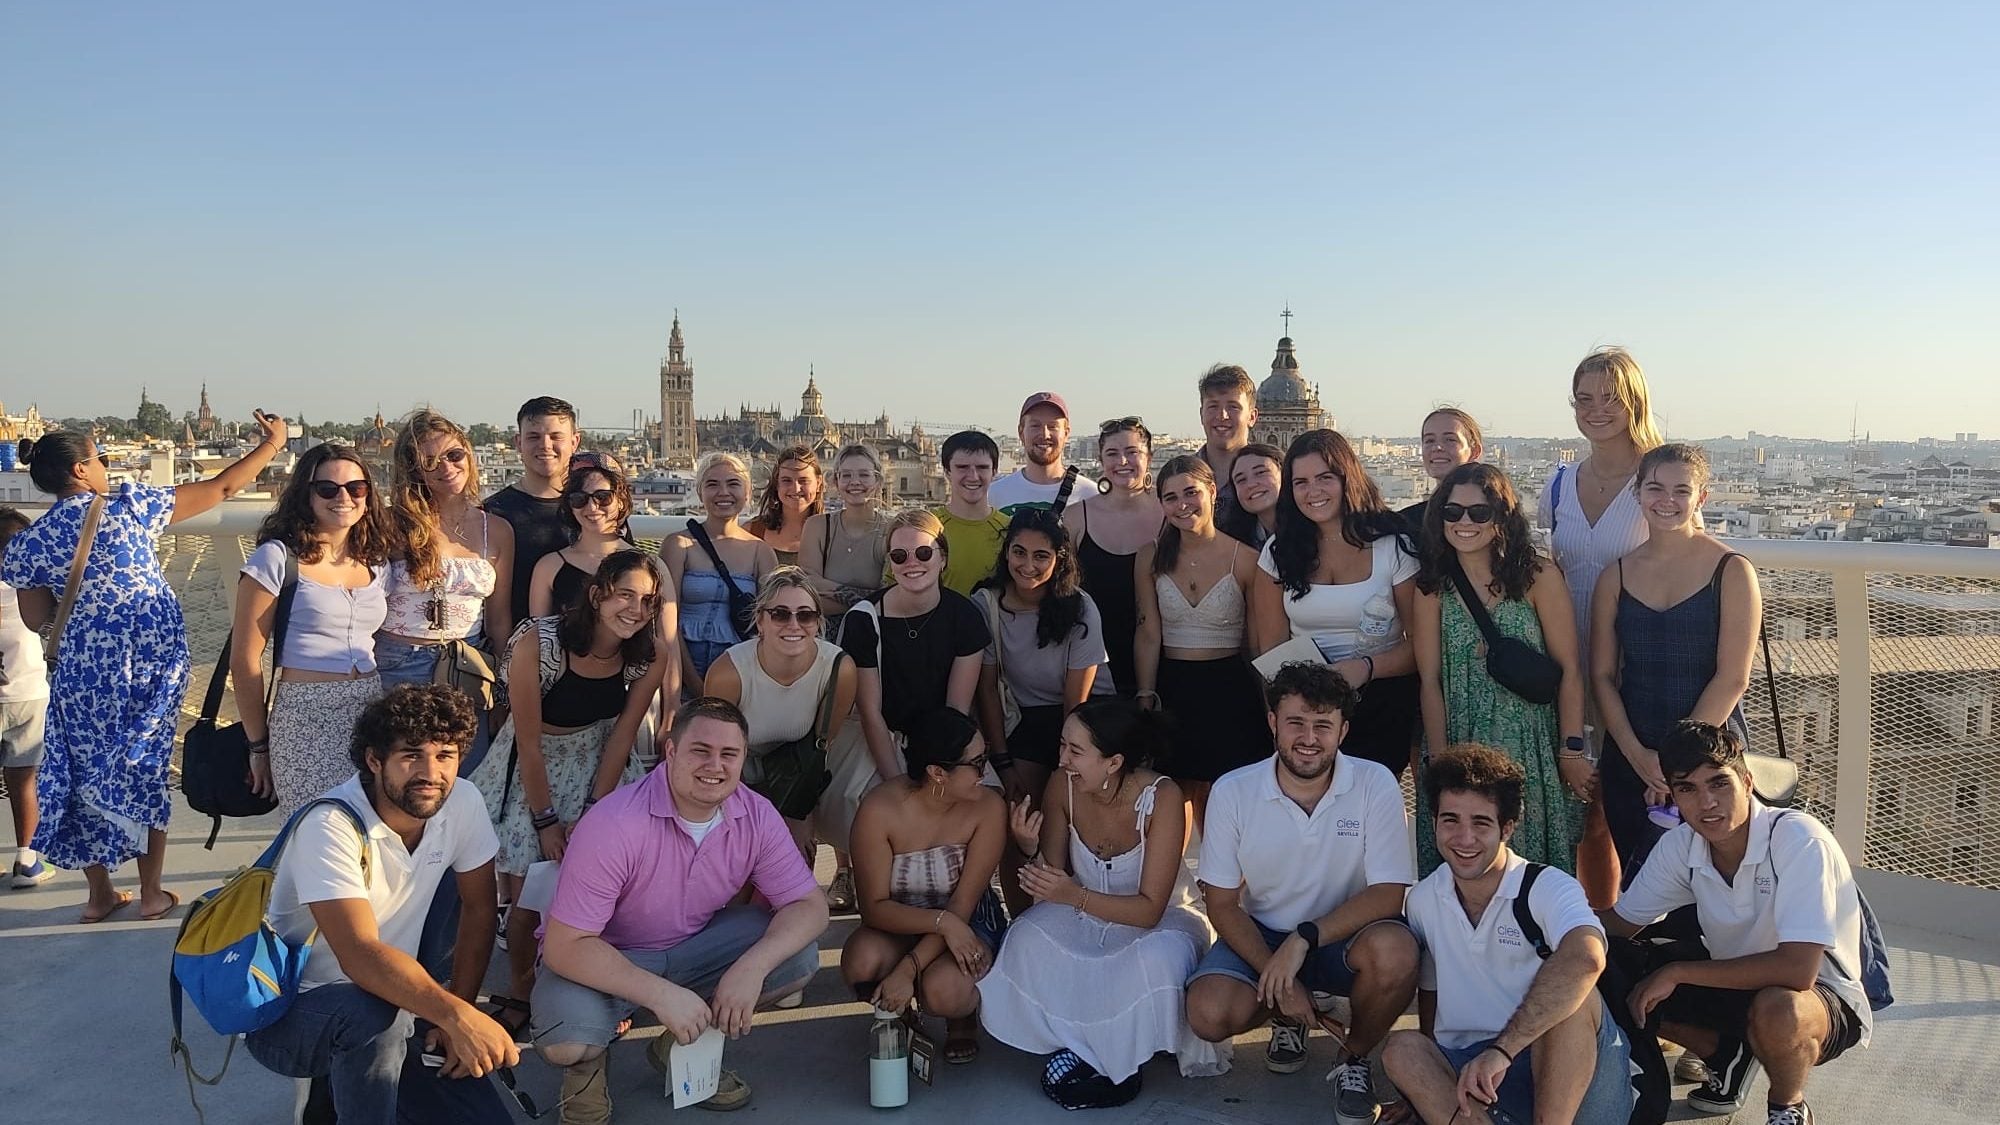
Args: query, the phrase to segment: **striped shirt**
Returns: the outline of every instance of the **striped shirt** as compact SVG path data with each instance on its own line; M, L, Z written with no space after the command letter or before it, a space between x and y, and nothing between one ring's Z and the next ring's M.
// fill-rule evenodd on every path
M1648 538L1648 527L1628 478L1593 525L1584 514L1578 494L1576 464L1561 466L1543 491L1538 508L1537 524L1550 530L1550 551L1562 572L1573 601L1579 638L1579 662L1587 678L1590 673L1591 602L1596 584L1603 571ZM1559 502L1552 498L1559 491Z

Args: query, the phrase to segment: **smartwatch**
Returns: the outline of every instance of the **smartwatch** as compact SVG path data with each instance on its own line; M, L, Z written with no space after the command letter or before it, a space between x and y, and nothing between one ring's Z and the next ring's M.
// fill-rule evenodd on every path
M1585 739L1579 736L1570 736L1565 739L1564 746L1566 750L1587 755L1588 747Z
M1319 947L1319 931L1315 921L1307 920L1298 924L1295 933L1306 942L1309 952Z

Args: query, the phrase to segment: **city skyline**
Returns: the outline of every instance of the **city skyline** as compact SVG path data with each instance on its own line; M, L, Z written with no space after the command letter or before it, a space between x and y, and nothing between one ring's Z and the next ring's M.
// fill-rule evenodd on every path
M1284 6L1005 10L594 7L509 10L459 4L301 9L12 6L0 47L0 224L0 398L63 417L128 411L141 387L210 385L213 398L340 418L423 399L477 421L537 393L562 393L599 425L651 404L673 308L687 324L701 416L793 398L811 367L845 415L981 419L1002 429L1030 390L1063 390L1079 418L1191 416L1194 379L1214 361L1266 371L1288 302L1305 378L1353 433L1408 434L1435 402L1462 404L1498 433L1567 435L1567 373L1592 346L1622 343L1642 360L1668 431L1688 438L1773 428L1840 441L1854 416L1879 439L1999 427L1991 305L2000 253L2000 151L1966 141L1990 132L1994 9L1696 3L1664 9Z

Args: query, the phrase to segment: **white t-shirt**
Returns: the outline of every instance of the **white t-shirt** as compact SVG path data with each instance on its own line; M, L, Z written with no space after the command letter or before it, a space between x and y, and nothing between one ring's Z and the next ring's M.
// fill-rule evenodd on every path
M447 869L466 873L494 859L499 845L482 796L469 780L457 779L441 810L427 821L414 856L404 845L401 837L381 821L356 775L323 795L345 800L369 827L369 877L364 881L360 839L349 819L334 808L316 808L301 819L277 864L268 911L269 922L287 941L302 941L316 929L309 904L342 899L367 899L376 918L379 936L386 943L415 958L432 899ZM303 971L300 989L350 980L327 942L317 941Z
M986 499L992 507L1010 516L1023 507L1051 507L1060 489L1061 475L1053 483L1039 484L1029 480L1024 474L1024 470L1017 470L991 481ZM1090 478L1079 474L1072 489L1068 504L1074 505L1097 493L1097 483Z
M1463 1048L1498 1035L1519 1008L1544 961L1516 923L1515 904L1527 862L1510 851L1500 885L1475 928L1456 892L1451 869L1442 865L1409 891L1404 913L1423 950L1418 987L1437 994L1435 1038L1445 1048ZM1528 901L1529 911L1553 951L1570 932L1582 928L1604 932L1577 880L1555 868L1544 868L1537 877Z
M46 699L50 694L40 636L26 626L20 615L16 592L13 587L0 582L0 703L12 703Z
M1377 763L1343 754L1337 757L1330 789L1309 814L1278 788L1276 756L1232 771L1213 783L1206 815L1200 865L1200 881L1219 888L1242 888L1241 905L1257 922L1277 932L1291 931L1301 922L1320 918L1376 883L1410 885L1415 879L1415 861L1401 791L1392 773Z
M1281 597L1293 637L1312 637L1329 661L1343 659L1358 653L1373 653L1393 646L1403 638L1403 627L1395 607L1393 587L1414 578L1419 568L1418 560L1403 548L1400 536L1390 534L1373 541L1370 577L1355 583L1311 585L1306 596L1295 600L1287 590ZM1273 553L1275 540L1265 542L1258 559L1259 568L1272 578L1279 577ZM1369 603L1375 602L1377 613L1368 613Z
M1636 925L1652 924L1680 906L1695 904L1705 943L1715 960L1734 959L1772 951L1785 942L1812 942L1826 947L1817 980L1842 998L1860 1023L1860 1046L1869 1043L1873 1015L1860 980L1861 918L1858 892L1845 854L1826 827L1807 813L1771 808L1753 798L1748 845L1733 882L1725 881L1713 865L1708 843L1686 823L1665 834L1615 908L1620 918Z

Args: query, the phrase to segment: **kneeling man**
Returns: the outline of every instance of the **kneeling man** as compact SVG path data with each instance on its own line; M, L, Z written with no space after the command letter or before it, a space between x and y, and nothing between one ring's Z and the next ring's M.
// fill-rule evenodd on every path
M322 795L345 802L366 826L365 837L340 810L324 805L304 811L276 865L267 920L290 941L319 937L302 973L298 997L278 1022L247 1037L247 1049L266 1068L289 1077L323 1079L341 1125L392 1125L396 1122L503 1123L512 1120L485 1074L519 1061L508 1031L474 1006L495 939L497 839L479 792L456 775L461 753L475 735L475 713L467 697L443 685L404 685L368 705L356 722L351 744L358 775ZM426 919L445 872L451 871L462 906L449 992L416 959ZM422 1064L420 1046L444 1056L441 1068ZM316 1093L305 1120L323 1120ZM418 1019L430 1025L419 1040Z
M1861 981L1861 909L1858 891L1843 851L1826 827L1807 813L1768 807L1755 798L1741 740L1728 728L1684 719L1659 747L1660 765L1683 822L1660 840L1630 886L1603 920L1613 936L1631 936L1680 906L1694 904L1710 959L1671 962L1638 982L1630 1000L1636 1017L1658 1016L1661 1035L1703 1055L1711 1077L1687 1099L1695 1109L1723 1115L1741 1108L1759 1065L1769 1076L1768 1125L1812 1125L1803 1091L1810 1069L1870 1040L1873 1014Z
M1206 816L1200 870L1207 912L1218 937L1186 986L1186 1014L1192 1030L1207 1042L1222 1042L1272 1017L1267 1068L1284 1074L1304 1066L1308 1028L1316 1020L1312 992L1340 994L1352 999L1352 1022L1336 1068L1336 1120L1342 1125L1371 1125L1380 1113L1367 1057L1407 1007L1415 991L1419 951L1400 914L1406 889L1414 879L1414 857L1401 792L1393 775L1381 765L1338 752L1358 696L1327 664L1285 664L1266 690L1277 753L1274 758L1235 770L1213 783Z
M1576 879L1558 869L1530 865L1507 846L1520 818L1524 772L1509 756L1488 747L1465 744L1432 758L1423 778L1444 864L1410 891L1405 915L1424 949L1419 987L1420 1032L1402 1031L1391 1035L1382 1059L1391 1078L1428 1125L1486 1125L1499 1113L1512 1122L1624 1123L1633 1108L1628 1043L1595 988L1606 961L1606 936ZM1523 908L1535 927L1522 926Z
M534 1038L546 1061L565 1068L561 1094L564 1125L600 1125L610 1119L606 1050L620 1021L642 1006L656 1015L667 1031L649 1048L648 1057L663 1072L671 1043L691 1043L712 1025L733 1038L748 1033L755 1008L802 989L820 965L815 941L829 922L826 902L780 814L767 800L739 783L749 733L742 713L727 701L702 697L680 708L661 763L648 776L603 798L581 819L568 841L542 941L543 968L532 995ZM703 1107L734 1110L749 1102L750 1088L726 1070L718 1091ZM730 905L747 883L762 903Z

